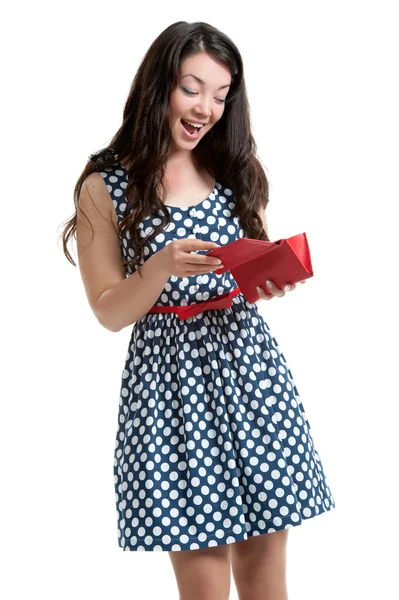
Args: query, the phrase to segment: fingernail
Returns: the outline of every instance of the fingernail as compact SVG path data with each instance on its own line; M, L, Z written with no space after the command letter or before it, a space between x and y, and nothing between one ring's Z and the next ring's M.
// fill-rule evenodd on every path
M287 285L286 285L284 289L287 291L289 291L291 288L291 286Z
M272 288L273 286L272 282L268 280L267 279L266 283L269 288Z

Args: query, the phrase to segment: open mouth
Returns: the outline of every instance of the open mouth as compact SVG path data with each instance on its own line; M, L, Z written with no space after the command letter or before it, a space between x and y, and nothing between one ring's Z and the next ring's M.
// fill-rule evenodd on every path
M184 131L189 137L194 138L198 137L202 127L198 128L188 123L183 119L181 119L182 126Z

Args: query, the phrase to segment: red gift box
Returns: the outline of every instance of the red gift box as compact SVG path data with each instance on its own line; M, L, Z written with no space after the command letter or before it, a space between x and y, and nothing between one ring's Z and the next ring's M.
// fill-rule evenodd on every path
M266 293L271 295L266 285L266 280L271 280L282 290L286 284L293 284L313 276L310 252L305 232L292 237L272 242L247 238L241 238L223 246L207 252L206 255L217 257L222 261L224 267L213 272L219 274L230 270L247 301L253 303L259 299L259 295L256 289L257 286L263 289Z

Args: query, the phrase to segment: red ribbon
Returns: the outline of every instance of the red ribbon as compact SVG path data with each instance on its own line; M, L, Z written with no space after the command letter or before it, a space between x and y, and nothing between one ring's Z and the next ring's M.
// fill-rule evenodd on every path
M204 310L224 308L228 308L232 306L232 297L237 295L242 290L238 287L231 292L228 292L215 298L212 298L207 301L186 306L153 306L148 312L152 313L159 312L176 312L181 320L187 319L188 317L196 315Z

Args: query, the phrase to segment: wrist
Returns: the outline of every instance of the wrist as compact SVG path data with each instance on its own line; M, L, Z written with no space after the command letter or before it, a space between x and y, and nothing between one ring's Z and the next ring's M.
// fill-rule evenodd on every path
M152 254L152 256L145 262L150 263L151 267L149 270L153 271L153 275L159 275L163 277L169 278L171 274L166 264L165 258L162 252L166 249L164 248Z

